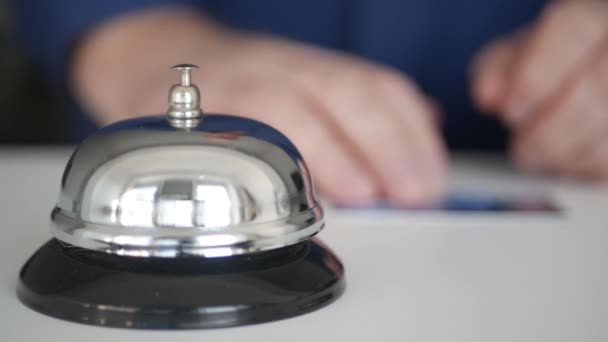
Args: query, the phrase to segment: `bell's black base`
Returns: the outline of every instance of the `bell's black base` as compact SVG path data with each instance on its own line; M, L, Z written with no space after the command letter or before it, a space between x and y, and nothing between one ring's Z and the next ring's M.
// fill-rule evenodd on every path
M316 239L279 249L250 255L216 258L189 257L167 258L147 258L125 257L96 252L65 245L53 238L38 250L22 268L17 292L19 299L27 306L46 315L71 321L104 326L146 329L191 329L227 327L273 321L303 314L320 308L332 302L343 293L345 286L342 265L335 255Z

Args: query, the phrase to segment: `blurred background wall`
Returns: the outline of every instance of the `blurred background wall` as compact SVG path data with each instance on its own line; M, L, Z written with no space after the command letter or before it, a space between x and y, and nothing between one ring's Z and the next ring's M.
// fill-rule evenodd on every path
M13 17L5 0L0 0L0 144L48 144L61 142L63 124L61 120L60 110L57 101L53 99L52 90L43 80L39 71L28 59L15 32Z

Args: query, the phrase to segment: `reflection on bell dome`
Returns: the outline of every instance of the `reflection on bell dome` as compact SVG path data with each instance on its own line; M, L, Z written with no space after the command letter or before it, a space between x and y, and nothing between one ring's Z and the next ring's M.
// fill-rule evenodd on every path
M237 191L228 184L200 179L196 180L186 179L171 179L153 183L139 182L126 189L120 197L118 206L112 208L113 215L121 225L132 227L208 227L222 227L242 221L241 213L233 210L233 203L239 203L248 199L239 199Z

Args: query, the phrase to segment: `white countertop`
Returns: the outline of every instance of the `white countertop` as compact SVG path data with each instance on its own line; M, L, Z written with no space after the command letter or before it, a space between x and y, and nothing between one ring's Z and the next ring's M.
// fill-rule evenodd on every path
M61 173L69 155L69 149L0 149L0 213L3 235L0 251L0 341L166 341L170 339L181 341L345 341L552 341L608 341L608 190L586 185L526 177L511 171L502 160L477 156L461 156L454 161L451 179L451 189L502 193L549 192L566 211L562 216L548 215L493 213L426 213L329 211L326 229L319 235L341 258L346 267L347 291L338 301L318 311L295 318L252 326L214 330L168 331L147 331L94 327L50 318L28 309L17 300L15 293L19 270L28 257L48 239L47 221L58 192Z

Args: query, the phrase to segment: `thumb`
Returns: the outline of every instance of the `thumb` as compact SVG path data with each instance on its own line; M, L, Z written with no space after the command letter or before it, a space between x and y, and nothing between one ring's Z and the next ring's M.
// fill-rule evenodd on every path
M482 110L487 111L494 111L499 110L507 95L509 84L509 72L517 57L523 42L523 34L519 32L508 37L493 42L484 47L474 60L471 68L472 90L472 95L476 105Z

